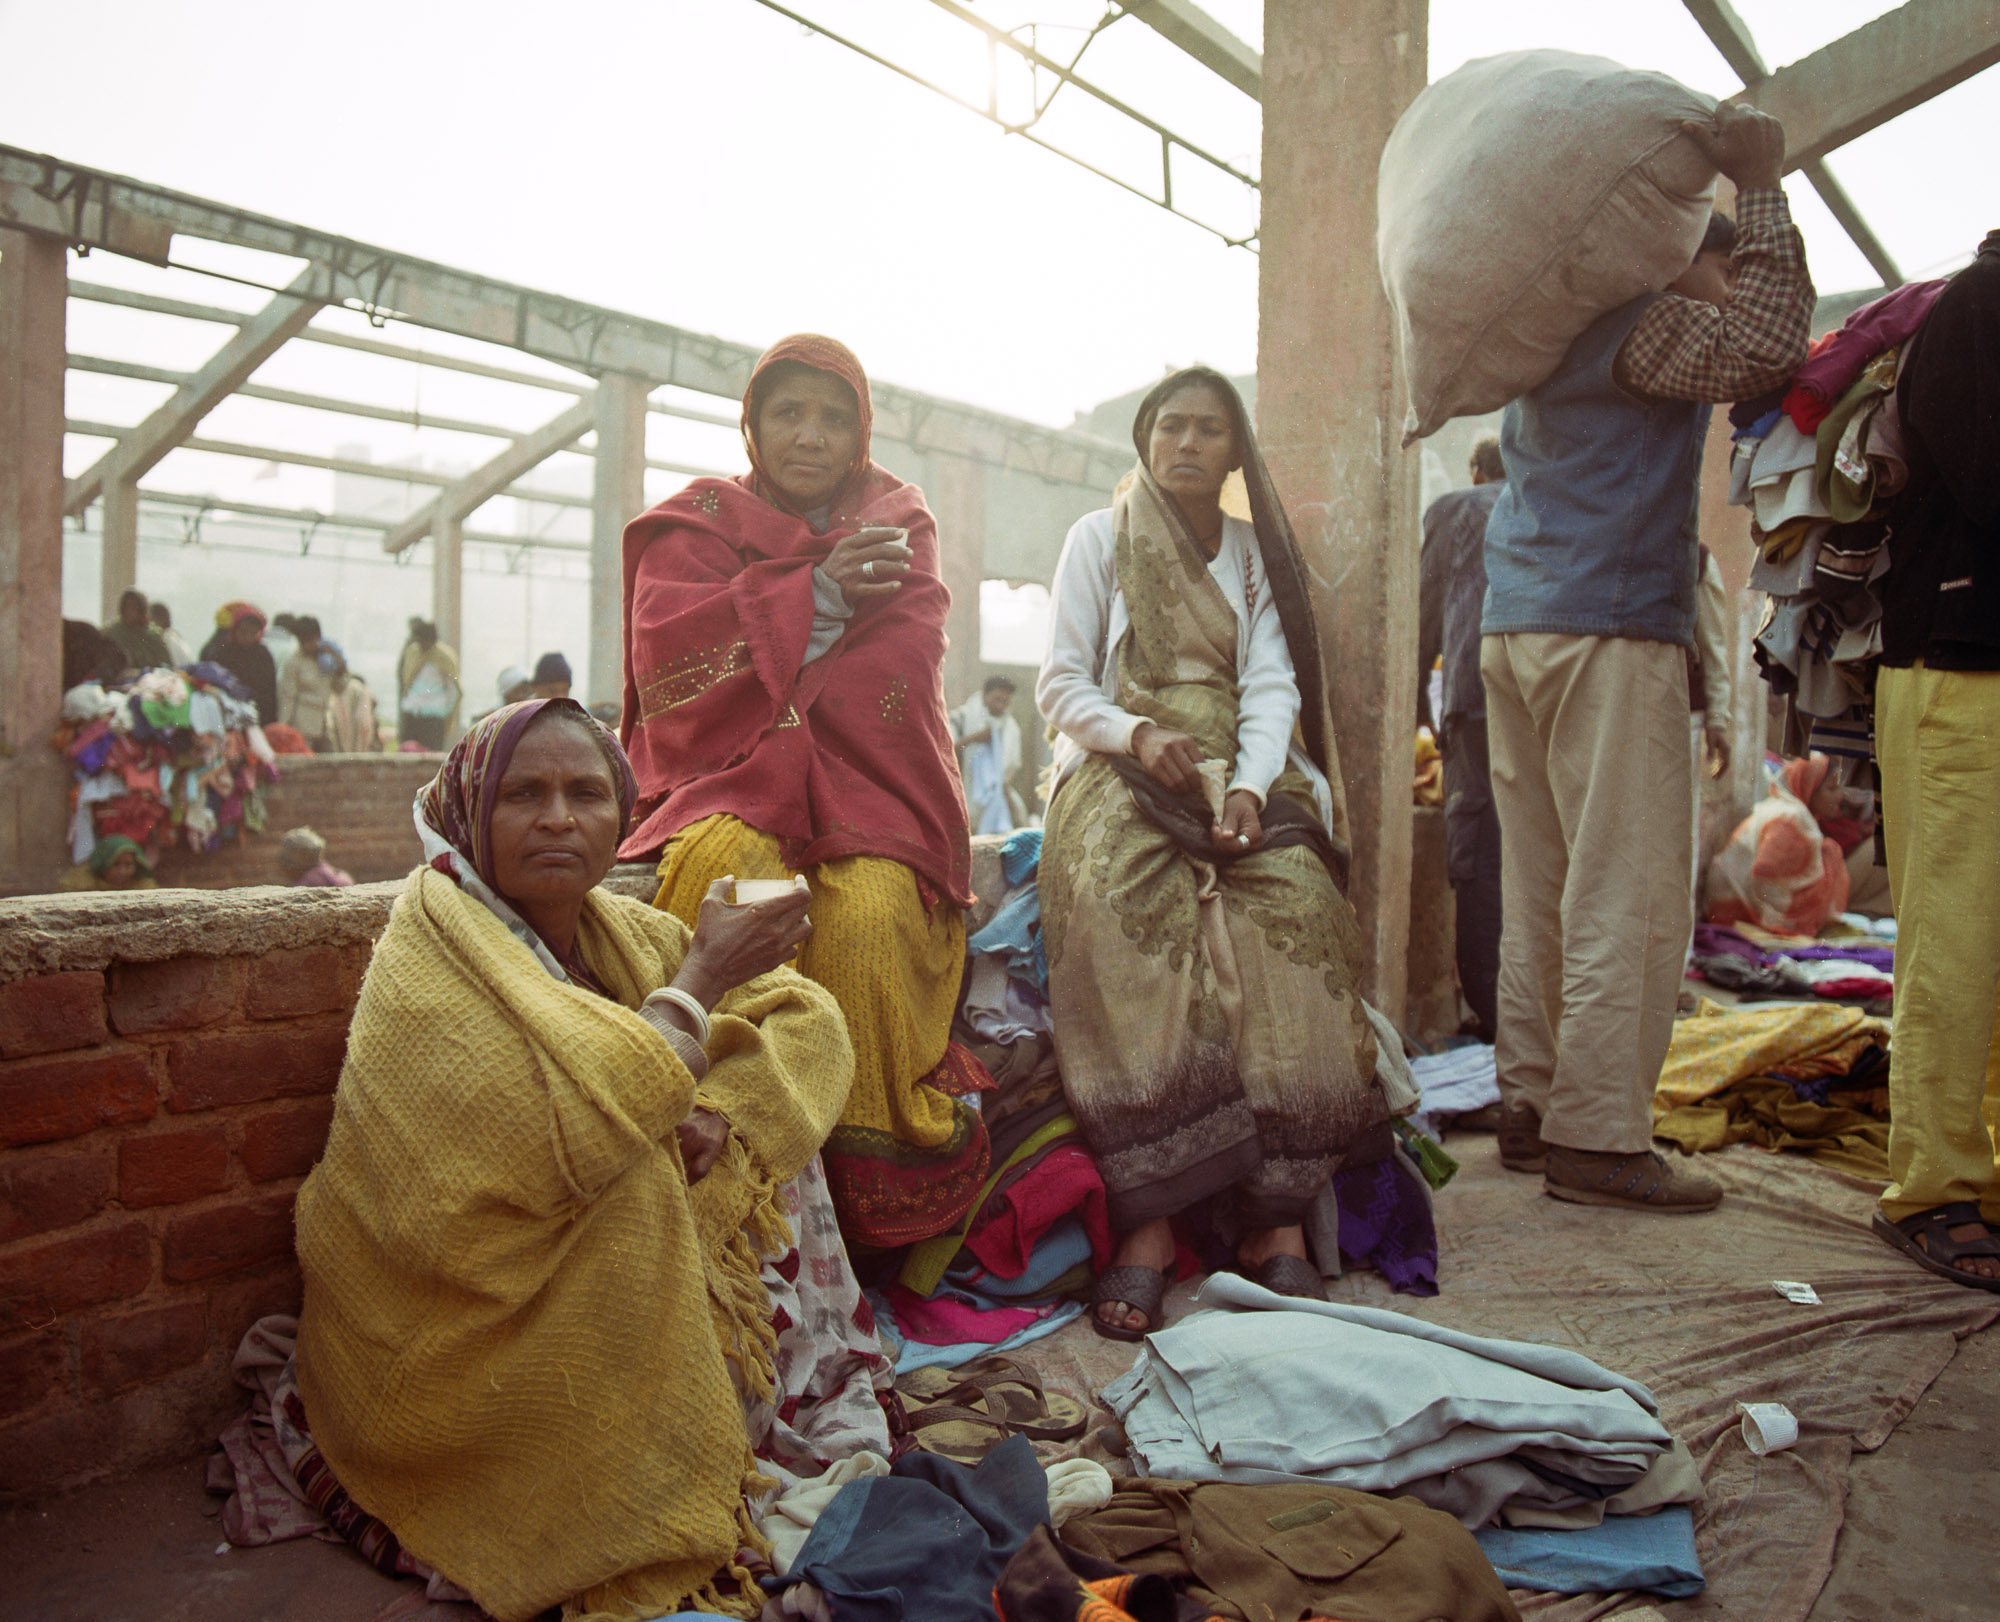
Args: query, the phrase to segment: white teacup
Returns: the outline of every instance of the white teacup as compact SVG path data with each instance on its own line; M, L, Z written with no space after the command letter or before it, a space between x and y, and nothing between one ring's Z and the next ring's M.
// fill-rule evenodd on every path
M780 898L807 886L802 875L790 880L772 880L738 879L734 881L733 902L737 905L748 905Z

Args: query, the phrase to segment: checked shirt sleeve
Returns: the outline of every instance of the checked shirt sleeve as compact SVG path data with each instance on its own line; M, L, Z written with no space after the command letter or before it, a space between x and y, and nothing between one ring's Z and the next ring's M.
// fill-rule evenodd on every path
M1781 189L1745 190L1738 197L1738 233L1734 254L1739 274L1732 304L1725 311L1703 301L1670 293L1646 309L1619 350L1614 372L1621 386L1643 396L1711 402L1749 400L1783 387L1806 358L1816 296L1805 261L1803 244Z

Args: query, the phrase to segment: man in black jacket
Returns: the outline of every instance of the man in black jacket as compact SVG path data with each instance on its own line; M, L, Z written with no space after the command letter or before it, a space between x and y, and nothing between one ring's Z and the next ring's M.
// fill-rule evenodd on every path
M1883 1237L1933 1271L1966 1285L2000 1291L2000 1171L1985 1111L2000 1109L2000 230L1988 234L1972 264L1953 279L1905 350L1896 392L1911 477L1891 521L1891 568L1884 580L1883 652L1877 687L1877 738L1890 880L1897 914L1895 1055L1891 1075L1890 1183L1874 1224Z

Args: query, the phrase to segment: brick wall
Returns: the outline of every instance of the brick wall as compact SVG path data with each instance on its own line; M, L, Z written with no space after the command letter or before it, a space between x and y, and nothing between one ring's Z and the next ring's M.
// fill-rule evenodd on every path
M304 824L327 838L329 859L362 883L404 878L422 857L411 816L412 800L438 769L438 757L418 755L281 756L279 781L270 789L266 802L267 830L202 856L178 848L163 855L158 871L162 884L206 888L281 883L275 864L276 842L287 829Z
M229 1374L230 1357L247 1326L264 1313L297 1310L300 1287L291 1234L294 1193L323 1146L348 1023L373 938L385 921L396 885L341 891L58 897L0 904L0 1499L28 1498L204 1448L245 1399Z
M257 888L32 897L0 903L0 1502L26 1500L204 1450L248 1398L230 1377L230 1358L248 1325L267 1313L296 1311L300 1297L291 1218L296 1190L323 1148L349 1020L371 949L401 885L392 881L340 890ZM658 886L650 863L618 867L605 887L649 902ZM974 842L974 888L992 898L1000 889L997 839Z

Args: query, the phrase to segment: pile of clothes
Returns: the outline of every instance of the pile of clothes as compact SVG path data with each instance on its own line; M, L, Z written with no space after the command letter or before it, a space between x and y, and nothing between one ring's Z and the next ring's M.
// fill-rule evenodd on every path
M913 1453L884 1473L849 1482L821 1515L787 1568L767 1582L766 1622L788 1617L869 1618L873 1622L1114 1622L1118 1619L1368 1617L1384 1622L1417 1622L1444 1615L1468 1622L1513 1622L1519 1615L1493 1567L1463 1527L1420 1504L1310 1486L1243 1487L1106 1479L1080 1504L1064 1505L1056 1470L1043 1473L1024 1439L1015 1436L973 1466Z
M1079 1315L1096 1269L1110 1263L1112 1244L1104 1185L1062 1089L1053 1051L1037 883L1042 831L1024 828L1008 836L1001 853L1004 890L993 917L968 939L966 977L952 1034L992 1080L968 1098L981 1111L991 1148L990 1173L959 1225L908 1249L893 1283L869 1294L879 1330L900 1374L921 1367L956 1367L983 1355L1010 1350L1052 1333Z
M1218 1274L1196 1296L1199 1312L1149 1336L1132 1368L1103 1392L1119 1421L1139 1488L1167 1497L1178 1483L1227 1483L1246 1489L1301 1488L1296 1507L1346 1494L1396 1495L1373 1502L1382 1511L1418 1502L1501 1544L1520 1570L1551 1549L1645 1551L1645 1570L1595 1577L1605 1588L1646 1587L1685 1595L1702 1586L1689 1508L1704 1496L1690 1452L1660 1423L1658 1405L1649 1389L1564 1348L1477 1337L1388 1311L1278 1296L1240 1277ZM1636 1516L1653 1522L1640 1538L1616 1524ZM1287 1515L1266 1525L1309 1524L1308 1517Z
M1765 680L1790 700L1808 742L1836 759L1843 782L1854 780L1866 758L1852 747L1857 729L1865 733L1872 703L1869 674L1880 649L1882 604L1876 585L1888 567L1886 508L1908 479L1895 393L1899 353L1943 291L1945 279L1906 284L1855 311L1840 329L1819 339L1786 391L1732 407L1735 446L1730 469L1730 500L1754 510L1753 537L1760 553L1748 584L1771 597L1754 649Z
M264 826L265 793L278 776L273 748L259 724L257 708L240 681L218 665L202 661L183 670L154 668L121 685L82 682L65 693L53 744L69 761L74 778L69 839L73 861L84 863L101 840L115 836L128 838L152 856L171 843L202 853Z
M1729 1009L1703 998L1693 1016L1678 1020L1654 1098L1654 1136L1675 1142L1686 1153L1713 1151L1741 1141L1799 1153L1832 1167L1877 1180L1888 1178L1890 1022L1858 1008L1830 1001ZM1871 953L1874 948L1843 945L1840 949ZM1799 963L1839 961L1801 957Z

